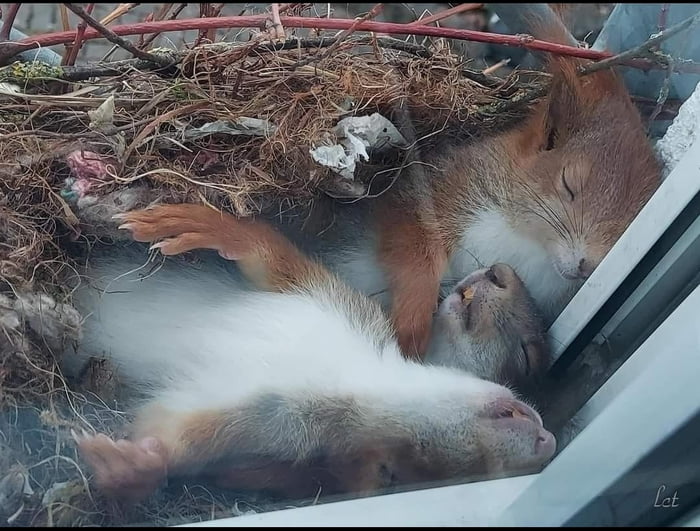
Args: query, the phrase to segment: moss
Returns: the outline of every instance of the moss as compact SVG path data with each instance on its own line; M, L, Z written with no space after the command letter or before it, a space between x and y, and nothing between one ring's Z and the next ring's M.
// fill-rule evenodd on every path
M60 79L63 75L63 68L56 66L51 66L45 63L36 61L28 62L15 61L14 63L0 69L0 81L24 82L33 80L54 79Z

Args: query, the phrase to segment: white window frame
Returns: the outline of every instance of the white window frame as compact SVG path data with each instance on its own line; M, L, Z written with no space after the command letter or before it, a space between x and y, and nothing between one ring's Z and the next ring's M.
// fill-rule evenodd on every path
M700 187L700 140L695 142L550 329L555 359L561 364L563 355L570 357L580 353L570 348L590 336L615 334L642 305L655 304L672 312L662 323L645 323L645 340L583 407L579 414L586 428L539 474L385 495L188 524L182 527L259 526L318 527L323 526L457 526L518 525L561 526L582 518L583 510L606 493L615 482L635 472L639 460L660 445L700 411L700 287L696 287L700 272L700 217L685 221L679 230L680 215L697 204ZM625 282L628 292L622 300L614 301L612 314L601 321L601 313L611 313L610 302ZM590 323L597 318L599 327L591 333ZM683 302L672 295L685 289ZM676 513L648 513L667 518ZM604 520L608 515L600 513L594 517ZM629 519L635 516L626 508Z

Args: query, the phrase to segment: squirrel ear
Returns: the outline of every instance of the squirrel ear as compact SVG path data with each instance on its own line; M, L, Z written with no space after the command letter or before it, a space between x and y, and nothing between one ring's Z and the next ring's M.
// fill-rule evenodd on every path
M521 343L521 347L523 354L527 358L528 372L530 376L536 379L541 378L549 367L551 360L551 353L546 338L536 335L524 337Z
M580 106L575 87L563 76L556 75L552 78L552 83L545 108L545 143L542 149L551 150L559 147L565 143L576 127L580 112Z
M567 139L574 133L595 110L601 102L607 98L612 97L629 99L621 81L615 72L610 70L597 72L586 76L581 76L578 71L578 67L585 63L579 59L566 57L551 57L548 62L548 69L552 76L551 86L545 107L546 116L544 122L546 130L545 141L542 149L548 150L556 148L566 143Z

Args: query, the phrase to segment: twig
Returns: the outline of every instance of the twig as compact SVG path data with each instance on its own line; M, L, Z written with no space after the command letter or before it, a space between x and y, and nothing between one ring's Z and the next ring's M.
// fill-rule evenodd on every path
M489 115L496 116L502 115L542 97L546 96L549 90L549 84L543 84L530 90L526 91L519 95L517 95L510 99L499 101L489 106L488 113Z
M221 12L226 3L218 3L216 4L210 4L210 17L219 17ZM207 36L208 40L212 43L216 41L216 37L217 29L209 29Z
M650 50L664 41L689 28L700 22L700 13L697 13L676 25L666 30L651 36L647 41L633 48L626 51L579 69L580 75L586 75L617 65L624 64L628 61L642 57L646 57L650 54ZM661 59L662 55L656 54L657 60ZM662 65L667 68L669 64Z
M210 42L214 42L215 40L216 29L200 29L197 38L194 43L193 47L197 47L203 42L205 38ZM204 18L214 16L212 9L212 4L208 3L199 3L200 18Z
M670 86L671 76L673 72L672 65L667 71L663 84L660 90L659 95L657 99L656 105L649 118L649 128L651 128L651 124L655 121L663 109L666 102L668 98L670 90Z
M280 8L279 3L272 3L271 6L272 26L269 31L270 39L273 40L278 40L276 39L284 40L286 37L286 33L280 18Z
M423 26L412 26L405 24L366 21L357 25L356 30L388 34L421 35L496 44L547 52L554 54L594 60L608 59L614 55L608 52L557 44L521 35L507 35L471 30ZM264 15L234 16L203 19L189 19L128 24L113 27L111 31L117 35L137 35L147 33L195 30L205 28L247 28L256 27L263 28L268 18L265 14ZM285 27L346 30L354 24L355 20L305 17L280 17ZM19 44L29 49L41 46L51 46L72 41L76 32L58 32L23 39L17 43L5 43L0 45ZM666 67L647 60L636 59L624 64L643 69ZM700 65L693 63L682 63L677 66L676 72L700 72ZM104 37L100 32L88 30L85 35L85 40ZM0 47L0 59L6 58L14 49L5 50Z
M68 11L64 4L59 4L59 12L60 14L62 27L64 31L69 31L71 26L69 20ZM61 63L62 65L66 65L70 55L71 51L72 45L68 44L64 44L64 52Z
M509 64L511 59L510 58L506 58L488 67L483 70L482 69L482 74L486 75L490 75L492 74L500 68Z
M361 17L356 18L354 23L346 30L342 31L337 37L336 42L331 45L317 60L322 60L330 56L337 50L338 46L355 32L359 24L377 16L381 13L384 7L382 3L377 3L371 10Z
M128 12L132 9L142 4L139 3L130 3L128 4L121 4L112 12L100 21L105 26ZM144 35L140 35L136 47L144 51ZM144 21L149 21L154 20L154 13L149 13L144 19ZM172 6L172 4L161 4L161 10L165 9L167 12ZM107 57L111 56L119 47L114 45L107 55ZM163 19L161 18L155 19L157 20Z
M61 19L62 27L64 31L69 31L70 29L70 23L68 15L68 12L64 4L59 4L59 10Z
M70 46L69 51L65 59L65 65L70 66L74 65L83 42L83 37L88 24L83 19L78 26L76 36L76 41ZM95 3L90 3L85 10L87 14L91 15L95 5Z
M484 4L478 3L464 3L438 13L415 21L407 24L411 26L416 26L427 25L444 19L457 14L482 8Z
M661 32L665 30L667 25L667 17L670 4L664 3L661 8L659 15L658 26L658 31Z
M13 27L16 16L21 5L21 3L14 3L10 5L7 14L3 19L3 23L0 29L0 41L8 41L12 27Z
M122 3L110 13L99 22L105 26L109 25L110 23L119 18L141 4L137 3Z
M187 3L180 3L178 7L173 11L168 20L175 20L177 17L184 9L187 5ZM145 39L143 44L142 49L145 49L162 33L158 32L152 34L147 38ZM155 20L158 21L163 19L169 10L164 9L155 16ZM171 6L174 4L168 4Z
M84 10L80 7L70 3L65 3L66 7L72 11L98 32L105 38L111 42L123 48L131 53L136 57L147 60L165 67L169 66L171 62L169 59L145 52L132 45L132 44L101 24L92 17Z

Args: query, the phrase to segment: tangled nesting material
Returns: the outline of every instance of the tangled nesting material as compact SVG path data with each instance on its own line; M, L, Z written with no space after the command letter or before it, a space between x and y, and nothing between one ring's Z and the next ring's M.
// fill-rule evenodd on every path
M110 216L157 201L204 201L241 215L251 215L272 205L301 203L323 194L362 197L375 174L388 168L398 175L406 149L369 150L370 161L359 158L355 171L335 171L318 161L324 146L362 153L367 146L339 125L348 120L372 120L377 116L391 120L405 139L414 136L428 143L498 130L517 120L533 99L544 94L548 76L528 72L502 80L469 71L454 55L397 40L358 38L341 43L328 53L332 39L292 41L279 45L253 43L205 45L183 53L167 52L176 65L165 70L139 60L66 68L13 65L0 69L0 82L7 86L0 100L0 292L14 299L17 293L45 293L61 304L70 304L70 292L78 281L78 258L95 238L119 238ZM407 114L413 131L405 135Z

